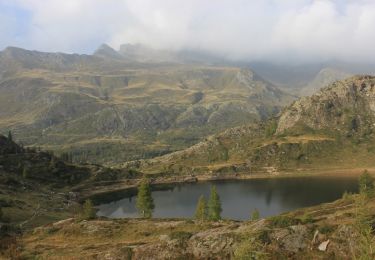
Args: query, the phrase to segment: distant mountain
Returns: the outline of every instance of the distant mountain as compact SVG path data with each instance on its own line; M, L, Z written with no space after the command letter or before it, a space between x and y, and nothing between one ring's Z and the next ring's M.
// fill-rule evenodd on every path
M250 67L259 75L268 81L288 92L297 95L310 95L321 88L337 80L340 80L353 75L375 75L375 64L369 64L353 62L353 63L338 61L327 61L325 62L319 62L307 64L290 64L266 62L258 62L242 63L242 66L246 66Z
M300 90L301 95L306 96L311 95L317 92L322 88L336 81L341 80L342 80L351 76L353 76L353 74L338 69L330 68L325 68L320 71L319 72L312 81L311 81L304 87Z
M124 46L121 52L117 52L104 44L92 55L86 55L36 52L15 48L8 48L0 53L1 74L0 83L0 131L7 132L10 128L15 134L15 138L27 145L37 146L60 153L70 151L77 162L86 161L113 164L131 159L147 158L185 148L197 142L206 135L215 133L227 128L266 118L276 113L294 98L261 78L249 69L235 67L217 66L195 63L149 62L134 61L129 53L138 53L138 47L127 49L129 56L125 57Z
M106 44L102 44L94 53L93 55L96 56L104 58L118 59L122 59L123 57L120 53L115 50L108 45Z
M260 124L256 124L229 129L187 149L149 160L134 162L126 164L127 167L137 167L141 170L150 173L166 172L165 173L195 174L210 173L214 174L227 173L248 173L265 172L274 173L282 171L294 171L298 169L312 170L339 167L371 167L375 165L374 158L375 152L375 76L356 76L345 80L336 82L324 88L316 94L309 97L303 97L284 109L280 116Z

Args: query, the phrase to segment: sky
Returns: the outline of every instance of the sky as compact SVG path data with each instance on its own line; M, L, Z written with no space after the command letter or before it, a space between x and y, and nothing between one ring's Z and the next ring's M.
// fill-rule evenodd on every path
M185 0L181 1L177 0L0 0L0 50L11 45L33 50L74 53L92 53L101 43L106 43L116 49L123 43L140 43L158 49L195 49L205 51L235 60L246 60L250 61L261 60L278 60L282 61L295 60L305 61L338 60L371 62L375 57L375 0Z

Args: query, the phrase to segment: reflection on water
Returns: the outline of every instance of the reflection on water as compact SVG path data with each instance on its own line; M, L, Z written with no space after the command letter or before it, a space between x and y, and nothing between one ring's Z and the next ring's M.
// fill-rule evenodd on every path
M193 217L196 205L200 195L204 195L208 198L211 184L215 184L221 199L223 211L221 215L225 218L237 219L241 220L248 219L252 210L259 209L261 216L265 217L300 208L319 204L325 202L333 201L341 197L345 191L352 192L357 192L357 178L341 177L296 177L294 178L282 178L227 181L205 182L201 183L177 185L173 190L155 191L152 193L155 203L154 217ZM135 205L136 197L128 197L113 202L100 205L98 215L114 218L134 217L138 216Z

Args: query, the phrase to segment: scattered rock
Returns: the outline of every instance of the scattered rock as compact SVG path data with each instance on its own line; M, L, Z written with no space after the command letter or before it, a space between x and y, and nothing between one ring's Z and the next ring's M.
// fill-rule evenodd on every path
M323 242L318 246L318 248L319 250L325 252L327 249L328 245L330 242L330 240L328 240Z

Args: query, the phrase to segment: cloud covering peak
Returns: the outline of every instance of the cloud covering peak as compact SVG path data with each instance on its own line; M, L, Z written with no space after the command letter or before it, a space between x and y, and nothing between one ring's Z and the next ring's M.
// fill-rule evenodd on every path
M170 0L50 0L15 0L10 3L6 0L0 0L0 47L11 45L47 51L81 52L90 53L104 41L117 49L121 43L140 43L162 49L197 49L207 51L233 59L252 60L280 60L317 61L334 59L362 61L369 62L375 58L374 48L375 44L375 1L369 0L210 0L203 1L199 0L180 1Z

